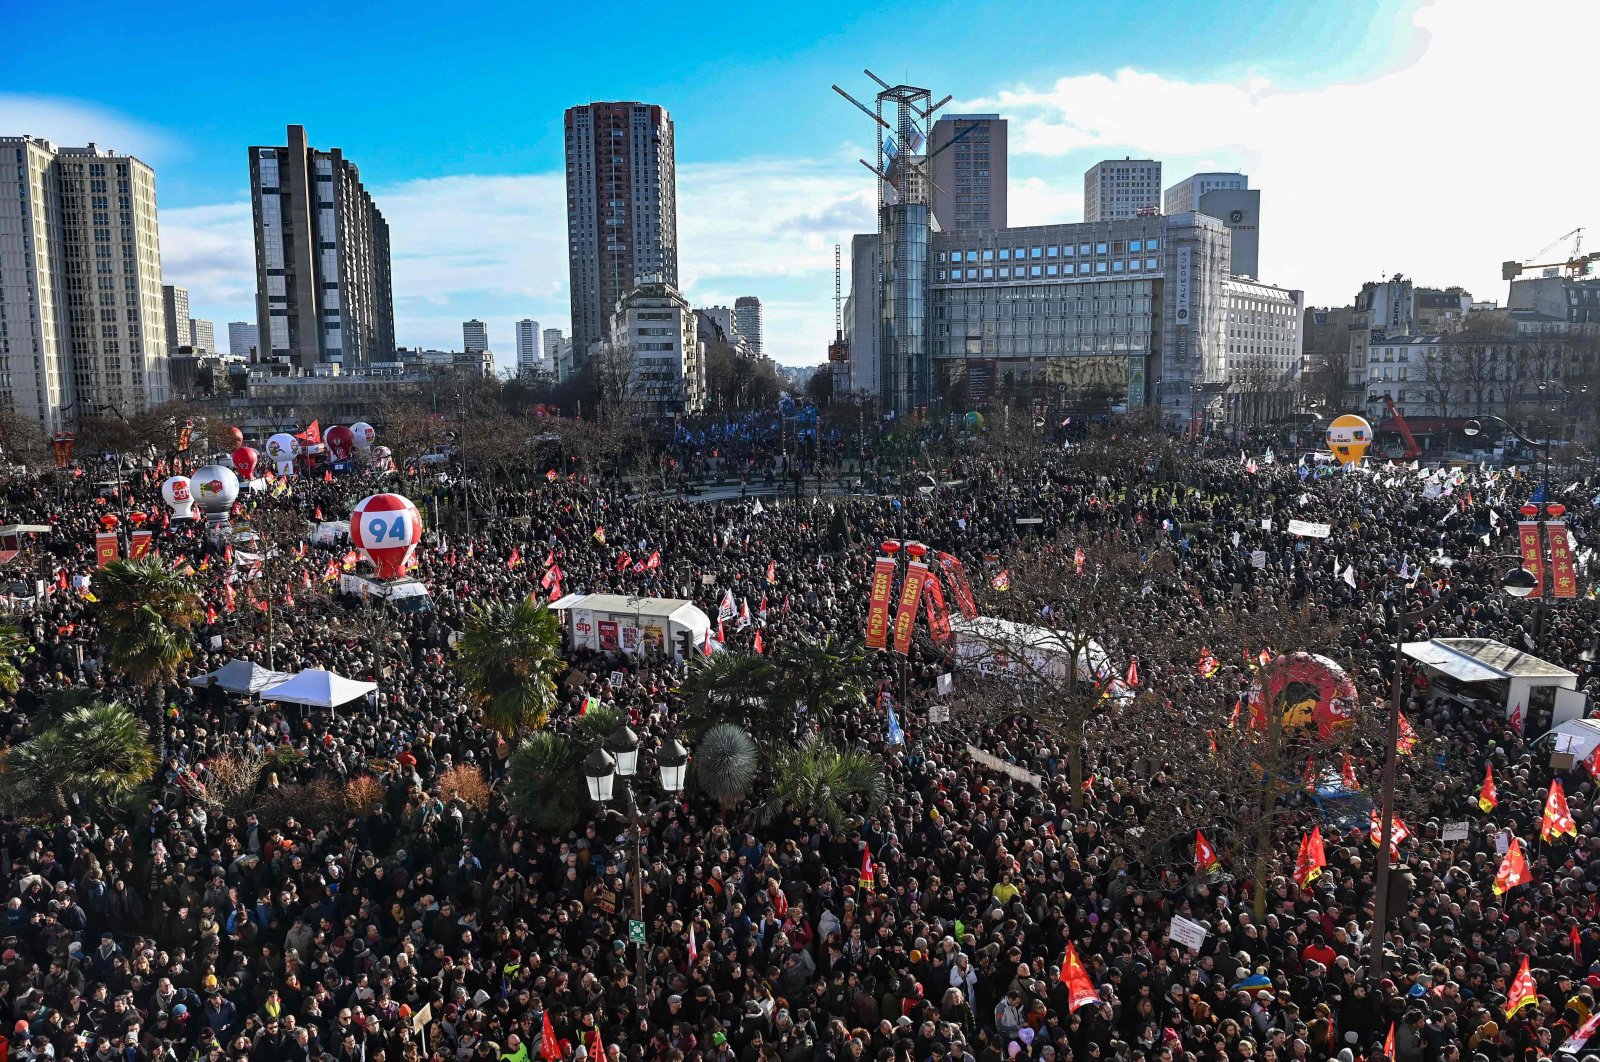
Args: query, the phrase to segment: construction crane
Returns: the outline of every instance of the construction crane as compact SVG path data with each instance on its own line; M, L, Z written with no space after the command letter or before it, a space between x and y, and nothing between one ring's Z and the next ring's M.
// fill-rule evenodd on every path
M1600 262L1600 252L1582 253L1584 227L1578 227L1558 238L1535 255L1533 259L1542 258L1549 252L1570 239L1573 241L1571 255L1563 261L1537 262L1532 259L1523 262L1505 261L1502 268L1503 279L1508 281L1516 279L1528 270L1546 269L1563 270L1576 279L1590 274L1592 264Z
M1395 429L1403 439L1405 446L1404 460L1409 461L1418 457L1422 452L1422 448L1417 442L1410 429L1409 425L1397 409L1393 400L1389 395L1385 394L1383 400L1388 414L1393 421Z
M850 358L849 345L844 339L842 322L841 267L841 245L835 244L834 281L834 302L836 335L834 341L828 345L828 361L833 362L848 362Z

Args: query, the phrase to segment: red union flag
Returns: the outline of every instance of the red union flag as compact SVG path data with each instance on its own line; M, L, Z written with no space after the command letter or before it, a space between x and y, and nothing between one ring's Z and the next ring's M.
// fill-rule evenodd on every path
M1529 596L1537 597L1542 594L1544 582L1543 577L1542 549L1538 523L1534 521L1519 521L1518 526L1519 548L1523 567L1535 577L1535 584Z
M1550 521L1546 524L1550 558L1552 595L1557 598L1575 598L1577 594L1576 574L1566 525L1564 521Z
M889 606L896 564L891 556L880 556L876 559L870 592L865 643L868 648L881 650L887 648Z
M1511 889L1531 881L1531 875L1522 848L1520 838L1513 837L1498 870L1492 888L1496 896L1503 895Z
M894 622L895 633L893 651L901 655L908 655L917 620L925 582L930 574L930 567L923 560L913 560L909 564Z
M938 560L951 579L951 594L962 616L967 619L977 618L978 613L971 587L961 561L953 555L943 552L937 552Z
M1199 876L1211 873L1219 869L1221 865L1212 846L1204 836L1203 832L1196 830L1195 855L1196 871Z
M1073 945L1069 943L1058 979L1067 987L1069 996L1069 1011L1075 1011L1082 1006L1101 1003L1101 999L1086 971L1082 965Z
M1569 836L1576 838L1577 832L1575 822L1569 811L1562 784L1558 778L1551 782L1545 803L1540 833L1542 839L1547 842L1562 836Z
M1320 834L1320 827L1314 826L1310 834L1303 837L1297 858L1294 876L1297 884L1302 888L1306 888L1320 876L1326 864L1324 844Z
M1524 956L1519 970L1507 994L1507 1001L1505 1005L1505 1013L1508 1020L1523 1007L1529 1005L1538 1006L1538 996L1535 982L1530 970L1529 958Z
M949 642L953 635L948 610L938 575L930 573L925 582L924 603L927 617L929 632L935 643L942 644Z

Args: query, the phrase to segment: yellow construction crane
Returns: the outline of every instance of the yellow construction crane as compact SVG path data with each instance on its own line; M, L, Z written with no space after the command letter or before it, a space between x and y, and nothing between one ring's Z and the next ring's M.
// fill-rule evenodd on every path
M1535 259L1545 256L1551 250L1571 239L1573 243L1570 257L1560 261L1539 263L1531 259L1524 262L1505 261L1502 268L1503 279L1508 281L1515 280L1526 271L1540 269L1558 269L1575 279L1589 275L1592 263L1600 263L1600 252L1591 252L1586 255L1581 252L1584 229L1579 227L1563 235L1535 255Z

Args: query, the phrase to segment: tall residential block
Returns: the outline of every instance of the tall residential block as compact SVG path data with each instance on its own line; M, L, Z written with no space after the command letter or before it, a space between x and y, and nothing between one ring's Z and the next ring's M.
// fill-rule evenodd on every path
M929 156L933 161L932 209L940 230L1003 228L1007 226L1007 120L996 114L948 115L935 122L929 134Z
M307 371L322 363L342 364L346 370L362 368L374 361L392 361L395 345L389 228L360 179L359 169L336 148L325 152L308 146L304 127L292 124L287 130L287 146L253 146L248 149L256 247L257 311L263 358L277 360Z
M518 320L515 327L516 362L519 372L525 367L531 371L540 369L542 364L542 337L539 322L531 319Z
M191 318L188 322L187 330L188 336L186 345L198 350L203 350L207 352L216 352L215 330L214 323L208 320Z
M236 357L249 357L259 347L259 329L257 325L247 322L228 322L229 353Z
M1247 175L1230 172L1197 173L1166 190L1163 207L1168 215L1197 211L1221 220L1232 233L1232 274L1255 278L1260 276L1259 248L1260 192L1249 188Z
M70 427L74 417L97 410L130 415L168 400L169 388L154 171L138 159L96 146L62 147L32 136L0 137L0 391L11 408L52 432Z
M736 297L734 308L734 321L739 335L743 337L753 355L757 357L765 357L763 310L760 298L753 296Z
M486 324L480 320L474 319L463 322L463 351L468 354L480 354L490 349Z
M165 284L162 288L166 350L169 356L176 354L179 347L191 345L189 330L190 312L189 292L186 288Z
M1206 172L1194 174L1165 190L1163 198L1164 212L1168 214L1184 213L1199 209L1200 198L1211 191L1222 190L1244 190L1249 188L1248 176L1235 172Z
M679 281L676 212L674 126L664 107L630 101L592 103L569 108L564 115L572 332L575 369L584 366L594 345L607 339L611 317L621 299L647 277L675 289Z
M1114 221L1161 213L1162 165L1158 160L1119 159L1099 162L1084 173L1084 222Z

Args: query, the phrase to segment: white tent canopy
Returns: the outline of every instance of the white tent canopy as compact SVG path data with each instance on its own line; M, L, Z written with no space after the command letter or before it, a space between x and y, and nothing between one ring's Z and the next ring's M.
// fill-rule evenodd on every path
M261 694L264 699L283 701L330 709L361 698L378 689L375 683L352 680L322 669L308 669L262 690Z
M189 686L199 688L210 687L214 678L216 686L228 692L240 694L254 694L268 686L282 682L290 677L287 673L270 670L254 662L241 659L233 659L217 670L190 679Z

